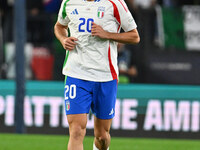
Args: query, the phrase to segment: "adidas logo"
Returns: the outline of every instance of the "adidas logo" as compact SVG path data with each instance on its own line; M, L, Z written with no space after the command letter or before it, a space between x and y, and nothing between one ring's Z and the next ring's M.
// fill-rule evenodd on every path
M76 9L72 11L71 14L78 15L79 14L77 10L78 9Z
M111 113L110 111L109 115L113 115L114 113L114 109L112 107Z

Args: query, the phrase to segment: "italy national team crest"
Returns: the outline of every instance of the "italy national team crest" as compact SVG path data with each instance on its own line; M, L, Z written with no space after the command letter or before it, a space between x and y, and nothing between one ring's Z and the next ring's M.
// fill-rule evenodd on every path
M97 15L99 19L102 19L104 17L105 13L105 7L101 6L98 8Z
M70 103L67 99L65 102L66 110L69 111L70 109Z

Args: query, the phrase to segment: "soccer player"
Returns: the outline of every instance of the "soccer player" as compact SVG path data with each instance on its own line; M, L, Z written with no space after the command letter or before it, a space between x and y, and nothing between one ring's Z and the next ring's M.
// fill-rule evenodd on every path
M69 130L70 136L68 144L68 150L83 150L83 140L86 133L87 115L91 109L94 115L94 139L93 150L105 150L109 149L110 139L110 133L109 135L112 119L115 114L115 107L118 77L117 56L117 42L137 44L140 40L138 33L136 24L124 1L125 0L63 0L59 13L57 22L54 28L56 36L66 50L66 57L63 69L63 73L66 77L65 84L65 109L69 126ZM121 26L125 32L124 33L120 33Z

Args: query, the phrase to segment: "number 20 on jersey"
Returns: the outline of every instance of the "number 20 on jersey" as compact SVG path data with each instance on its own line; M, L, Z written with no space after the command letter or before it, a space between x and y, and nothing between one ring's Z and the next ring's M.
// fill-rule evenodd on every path
M92 23L93 21L94 23L94 19L90 18L86 19L87 18L80 18L79 21L80 21L79 28L79 32L87 32L91 33Z

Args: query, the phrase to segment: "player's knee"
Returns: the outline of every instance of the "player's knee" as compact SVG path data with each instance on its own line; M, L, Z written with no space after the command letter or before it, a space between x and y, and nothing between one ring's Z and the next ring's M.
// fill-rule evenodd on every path
M84 137L86 133L86 128L83 128L79 126L80 127L74 127L74 128L70 130L70 137L75 140L83 140Z
M102 131L100 132L95 132L95 137L99 142L103 144L103 145L107 143L108 140L109 142L110 136L109 131Z

